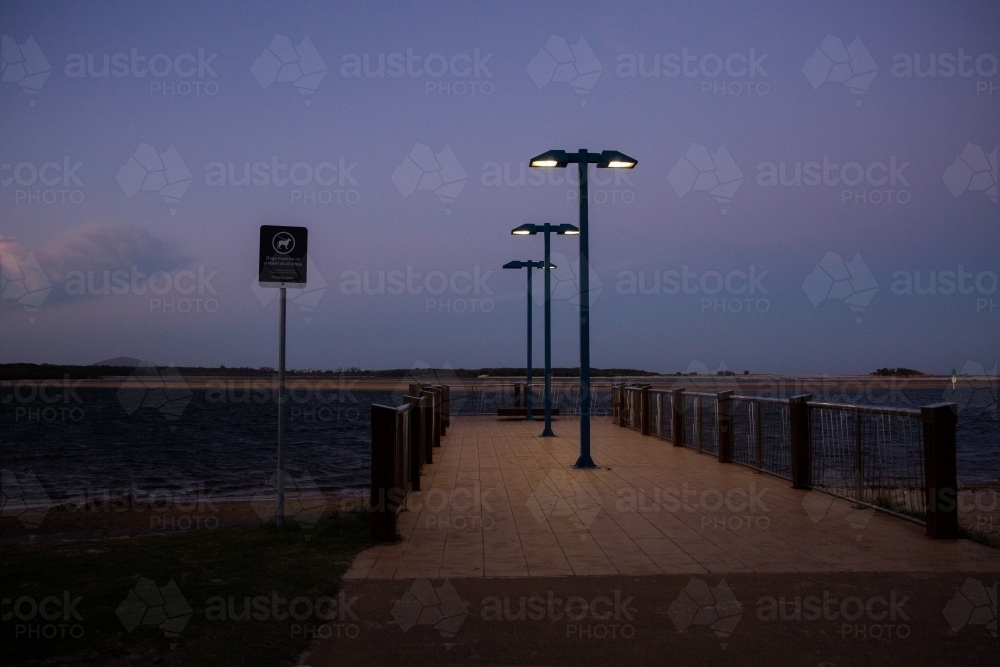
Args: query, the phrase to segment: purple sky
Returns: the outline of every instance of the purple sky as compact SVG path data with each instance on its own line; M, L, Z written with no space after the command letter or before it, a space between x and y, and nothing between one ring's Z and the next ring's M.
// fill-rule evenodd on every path
M310 228L310 289L289 305L288 364L296 368L520 365L524 358L525 275L499 268L510 259L542 259L542 238L513 238L508 230L525 222L577 223L576 188L567 170L521 173L529 157L551 148L624 151L640 162L630 173L592 172L591 255L601 288L593 304L592 363L672 372L699 368L791 373L861 373L892 365L945 374L971 361L991 370L1000 358L1000 218L996 191L1000 96L1000 6L996 2L778 3L752 9L728 3L442 3L432 7L333 3L73 3L5 2L0 9L5 67L0 93L0 252L3 256L0 362L90 363L120 354L176 365L275 365L278 308L271 292L255 290L258 226L269 222ZM570 237L552 240L558 280L553 305L554 365L577 365L578 343L573 281L578 241ZM124 271L126 287L102 294L105 272ZM541 308L536 305L536 363L541 364Z

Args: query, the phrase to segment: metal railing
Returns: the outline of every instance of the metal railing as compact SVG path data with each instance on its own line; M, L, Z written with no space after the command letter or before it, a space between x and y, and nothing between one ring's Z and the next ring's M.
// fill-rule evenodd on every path
M925 464L923 452L923 431L920 411L839 405L809 402L812 455L811 481L813 486L855 502L923 520L926 515Z
M931 537L956 537L958 530L955 440L956 404L939 404L915 410L815 402L807 395L783 399L737 395L730 391L716 393L658 389L636 385L615 385L612 390L613 417L616 424L718 457L720 462L734 462L791 481L794 488L819 490L851 501L860 507L871 507L925 523Z
M738 396L733 396L733 461L740 464L786 479L791 479L791 446L789 405L787 400Z

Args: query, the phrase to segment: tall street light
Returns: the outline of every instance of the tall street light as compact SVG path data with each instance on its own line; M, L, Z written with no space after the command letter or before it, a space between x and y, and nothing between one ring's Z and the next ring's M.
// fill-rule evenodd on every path
M597 468L590 455L590 391L589 296L589 246L588 223L588 196L587 181L589 164L595 164L599 168L630 169L635 167L637 160L617 151L588 152L585 148L573 153L560 150L552 150L532 158L529 163L530 167L549 168L564 168L571 163L577 164L579 185L579 231L580 235L579 256L580 308L580 391L579 399L580 415L580 454L574 468Z
M579 229L569 224L554 225L547 223L542 225L524 224L512 230L512 235L534 235L540 232L544 234L544 263L545 267L544 280L545 299L544 304L544 347L545 367L544 380L545 384L544 397L544 408L545 424L541 437L556 437L551 427L551 302L550 269L557 268L550 262L550 234L569 235L579 234Z
M544 268L545 263L529 261L511 261L504 265L502 269L527 269L527 347L526 402L526 421L533 421L532 402L532 376L533 372L532 351L532 268Z

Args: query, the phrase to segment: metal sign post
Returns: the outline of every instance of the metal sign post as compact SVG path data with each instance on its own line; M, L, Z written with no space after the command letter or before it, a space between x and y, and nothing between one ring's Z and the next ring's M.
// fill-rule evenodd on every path
M287 287L305 286L307 277L307 252L308 230L303 227L272 226L264 225L260 229L259 264L258 282L263 287L279 287L280 314L279 319L278 387L278 417L277 498L276 524L280 529L284 524L284 503L285 387L286 316L287 308Z

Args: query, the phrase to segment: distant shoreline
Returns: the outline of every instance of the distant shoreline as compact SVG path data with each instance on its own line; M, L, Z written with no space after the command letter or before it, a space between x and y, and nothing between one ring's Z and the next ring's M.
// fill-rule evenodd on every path
M591 379L593 387L605 387L619 383L651 385L655 387L684 387L693 390L729 390L799 392L834 390L872 390L947 389L953 385L950 376L856 376L848 375L828 376L806 375L798 376L752 375L719 376L709 375L689 376L664 375L614 378L600 377ZM446 384L456 388L485 388L526 382L525 376L503 376L480 378L444 378L422 377L400 378L376 378L360 376L304 377L289 374L285 385L290 389L338 390L349 391L393 391L406 389L410 383ZM204 375L162 375L142 378L145 384L150 381L168 384L185 384L188 388L201 390L222 389L247 389L274 390L278 384L275 376ZM56 386L66 381L75 388L98 389L117 389L130 380L130 374L87 379L21 379L0 381L0 386L9 387L26 382L44 383ZM997 382L993 376L961 376L957 386ZM554 387L570 387L579 384L579 378L553 377ZM533 386L541 387L543 380L540 375L534 375Z

